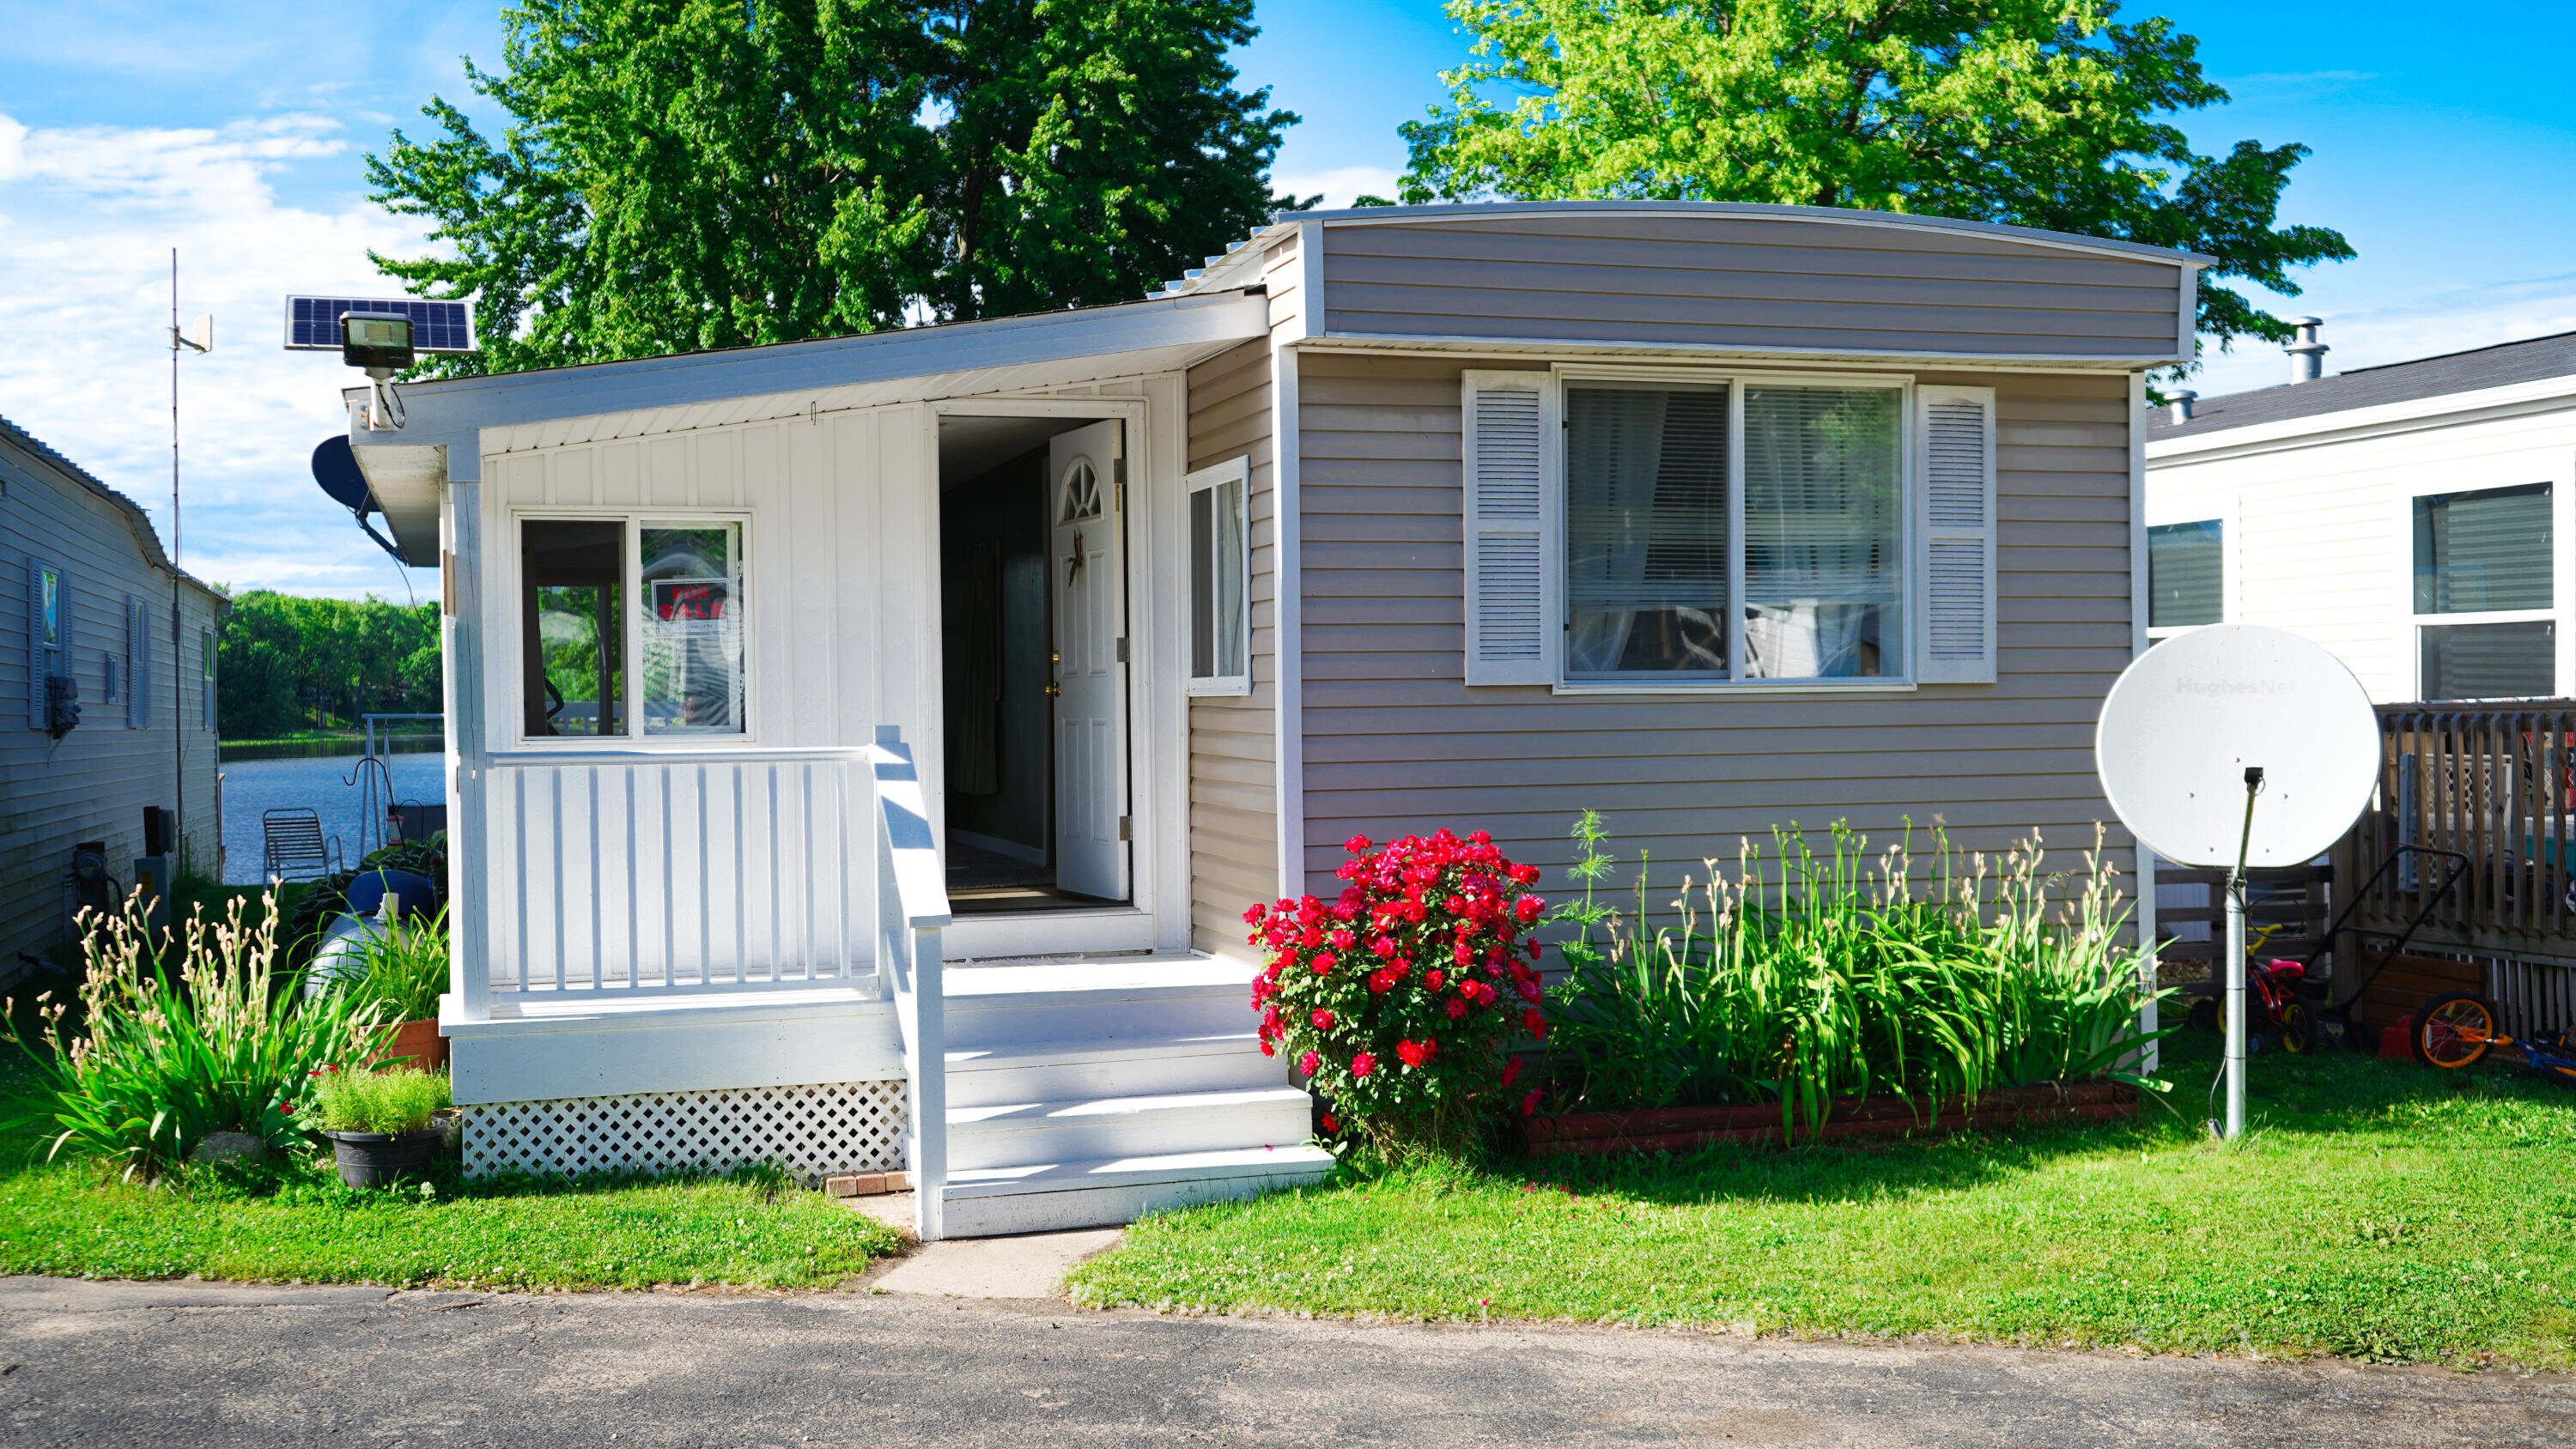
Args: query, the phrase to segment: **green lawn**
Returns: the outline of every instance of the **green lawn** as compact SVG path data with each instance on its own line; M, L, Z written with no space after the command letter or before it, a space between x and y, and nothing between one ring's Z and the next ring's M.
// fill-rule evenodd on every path
M490 1287L646 1287L665 1283L824 1288L845 1279L897 1244L892 1230L818 1193L747 1174L739 1179L469 1185L449 1162L428 1186L359 1193L341 1187L324 1159L254 1176L199 1172L168 1188L102 1184L91 1166L37 1163L31 1129L0 1136L0 1272L129 1278L204 1277ZM0 1043L0 1120L17 1117L29 1106L30 1071L14 1049Z
M2461 1079L2355 1057L2258 1058L2252 1078L2257 1129L2237 1148L2210 1144L2199 1129L2215 1041L2187 1033L2167 1053L2176 1116L2153 1103L2135 1124L1852 1149L1716 1150L1686 1157L1346 1172L1316 1189L1149 1218L1130 1232L1127 1247L1075 1271L1078 1301L1453 1319L1517 1318L1697 1325L1800 1335L1899 1336L2193 1351L2325 1352L2367 1358L2576 1367L2576 1091L2493 1065Z

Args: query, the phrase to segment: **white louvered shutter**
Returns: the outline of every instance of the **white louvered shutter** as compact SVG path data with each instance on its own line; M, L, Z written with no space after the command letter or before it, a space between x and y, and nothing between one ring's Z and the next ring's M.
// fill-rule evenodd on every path
M1995 392L1990 388L1925 385L1916 389L1924 457L1924 559L1920 641L1916 678L1923 683L1993 683L1996 679L1996 582L1998 543L1995 513Z
M1563 621L1556 588L1561 504L1555 482L1557 448L1555 386L1548 372L1468 371L1462 377L1463 422L1466 656L1464 681L1470 686L1554 684Z
M148 638L149 621L142 602L134 596L126 595L125 603L124 689L128 729L146 728L149 722L144 686L148 677L142 669Z

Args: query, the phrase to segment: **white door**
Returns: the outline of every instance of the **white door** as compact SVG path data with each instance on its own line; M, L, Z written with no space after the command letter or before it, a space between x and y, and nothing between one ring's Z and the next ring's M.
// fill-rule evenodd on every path
M1119 657L1124 631L1123 548L1119 468L1121 423L1110 419L1057 435L1049 441L1056 666L1057 834L1058 889L1118 901L1129 897L1129 846L1123 838L1128 784L1126 667Z

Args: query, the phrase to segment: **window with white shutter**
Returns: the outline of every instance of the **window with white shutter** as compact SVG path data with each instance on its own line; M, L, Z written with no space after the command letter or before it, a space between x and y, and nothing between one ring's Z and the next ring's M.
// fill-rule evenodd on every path
M1558 451L1555 385L1548 372L1466 371L1462 384L1464 489L1466 683L1470 685L1547 685L1556 682L1564 621L1556 583L1562 503L1554 483Z
M128 729L146 728L149 724L148 698L150 678L144 667L148 654L150 619L144 603L133 595L125 597L125 650L122 672Z
M1924 544L1923 637L1915 674L1922 683L1993 683L1996 678L1996 566L1994 389L1925 385L1917 389L1924 469L1923 512Z

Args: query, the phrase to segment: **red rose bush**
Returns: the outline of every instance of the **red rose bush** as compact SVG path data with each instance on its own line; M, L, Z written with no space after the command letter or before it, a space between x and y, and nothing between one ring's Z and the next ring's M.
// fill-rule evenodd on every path
M1312 895L1254 907L1244 916L1267 964L1251 990L1263 1052L1286 1055L1328 1103L1327 1132L1350 1130L1388 1148L1461 1147L1472 1141L1485 1118L1503 1102L1520 1069L1508 1052L1516 1033L1544 1036L1537 942L1528 938L1546 907L1528 890L1540 872L1505 859L1481 830L1462 839L1444 829L1428 837L1409 836L1380 848L1362 836L1346 842L1353 858L1336 872L1348 884L1330 904Z

